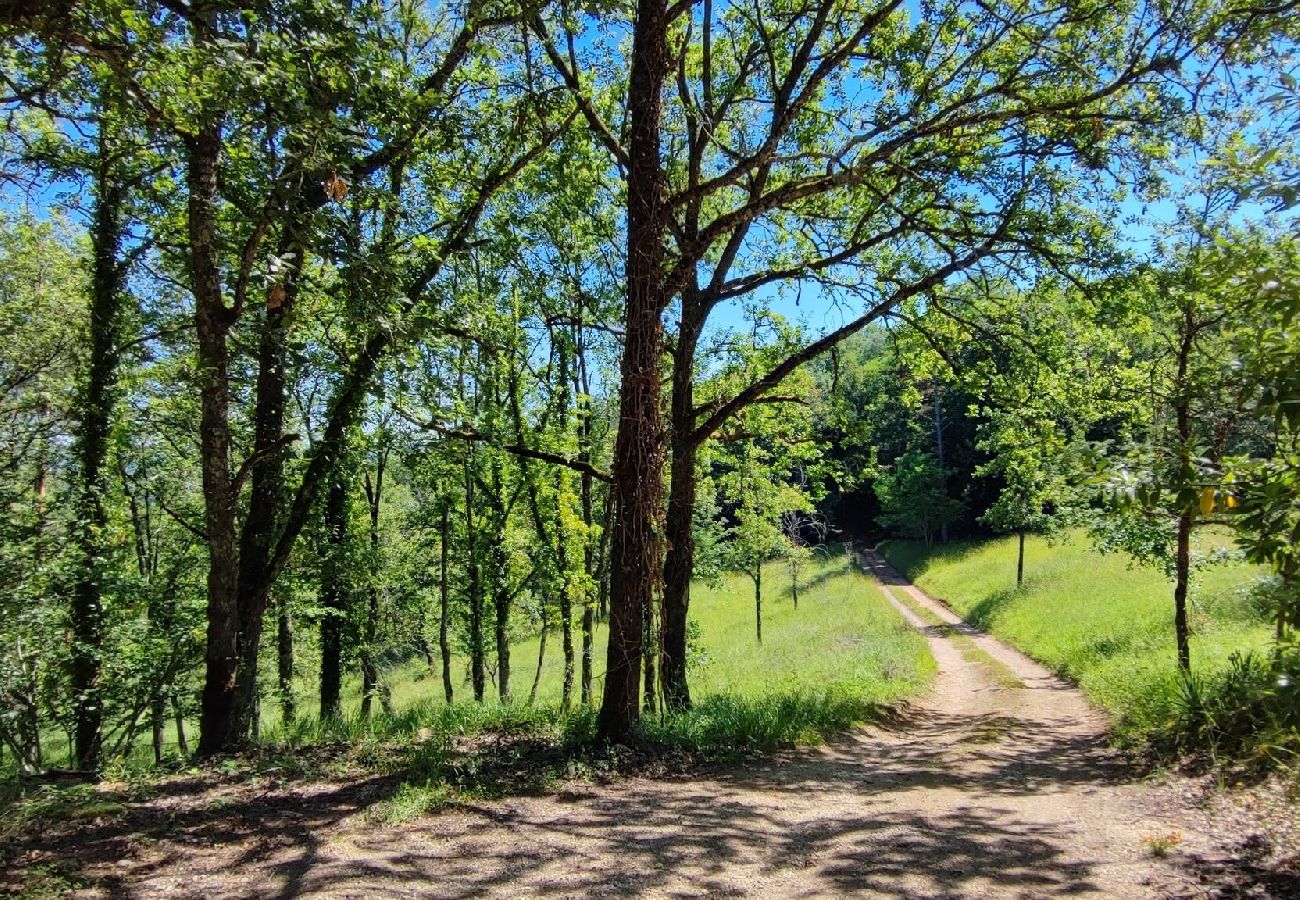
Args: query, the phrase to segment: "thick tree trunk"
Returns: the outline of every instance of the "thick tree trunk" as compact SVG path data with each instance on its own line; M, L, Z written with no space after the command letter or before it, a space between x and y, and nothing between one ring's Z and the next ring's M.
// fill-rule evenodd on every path
M624 351L621 366L619 427L616 435L613 469L615 512L611 547L610 622L605 691L598 719L598 733L603 739L616 741L629 739L639 723L641 660L643 649L642 613L652 601L661 573L660 505L664 442L660 405L661 391L662 314L669 299L663 270L665 250L664 174L660 157L662 91L670 63L667 45L667 0L638 0L633 39L629 94L629 168L627 178L627 291Z
M451 662L451 650L449 636L449 571L450 511L450 500L443 504L440 526L440 598L439 649L441 658L442 676L445 698L449 706L453 701L453 684Z
M349 485L341 473L330 484L325 503L324 526L326 537L326 555L323 561L320 605L324 612L321 622L320 717L324 720L337 717L341 711L341 697L343 637L352 596L347 548L349 520Z
M104 545L109 522L104 497L108 487L106 469L116 390L123 273L120 260L122 188L116 179L111 123L101 121L98 140L92 242L94 256L91 287L89 356L77 396L77 455L80 472L78 519L75 531L79 554L79 570L70 608L72 639L70 672L75 712L75 763L80 770L95 771L100 766L102 750L103 699L101 693L101 658L106 620L102 591L103 561L112 552Z
M237 747L242 737L237 719L236 685L239 657L239 563L233 478L230 470L231 436L229 417L229 353L226 340L234 316L224 303L221 289L215 206L221 141L219 124L213 123L187 141L188 229L192 287L195 303L200 411L200 450L209 569L207 579L207 630L204 685L200 725L199 754L209 755Z

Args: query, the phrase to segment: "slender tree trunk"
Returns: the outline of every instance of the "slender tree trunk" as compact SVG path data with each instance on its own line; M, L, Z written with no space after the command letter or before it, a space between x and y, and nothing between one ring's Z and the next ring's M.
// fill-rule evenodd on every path
M756 617L756 636L758 644L762 644L762 564L761 560L756 563L753 576Z
M543 619L539 642L539 648L535 675L531 687L528 700L529 706L535 703L542 675L544 663L547 638L549 630L549 622Z
M575 671L575 662L572 627L573 610L572 605L572 575L569 571L569 560L564 536L557 535L558 556L561 573L560 614L561 624L562 648L564 663L561 704L564 710L571 708ZM565 476L562 472L559 476L562 480Z
M381 691L384 695L384 706L387 711L390 706L385 688L381 685L376 657L376 647L380 612L379 605L380 549L379 518L387 451L380 449L373 483L367 471L364 483L369 516L369 537L371 554L368 591L368 603L361 655L361 664L363 681L361 717L369 719L371 715L373 697Z
M329 486L326 497L324 516L326 540L326 555L323 561L320 605L324 611L321 621L320 717L324 720L339 717L341 710L341 697L343 637L352 595L348 556L349 500L350 486L342 473L338 473Z
M509 582L508 560L505 542L505 534L508 522L500 460L494 457L490 461L491 492L487 500L492 513L490 532L487 537L489 548L490 581L492 588L494 619L494 630L497 664L497 683L499 699L503 702L510 700L510 685L511 667L509 629L512 601Z
M450 514L450 500L445 500L442 509L440 528L441 543L440 550L440 599L439 644L445 700L449 706L453 701L453 686L449 632L449 572Z
M179 751L183 757L189 757L189 747L186 733L183 713L177 692L173 690L171 694L171 701Z
M1192 422L1188 383L1190 365L1198 329L1191 305L1183 305L1184 326L1178 352L1174 391L1174 408L1179 445L1180 469L1189 470L1192 451ZM1175 557L1174 624L1179 668L1184 672L1190 672L1190 642L1186 608L1190 578L1190 541L1194 513L1190 507L1180 512L1177 522Z
M602 535L598 551L597 574L596 582L597 586L596 619L602 622L609 622L609 603L612 557L612 533L616 523L615 514L616 492L611 488L606 491Z
M473 447L467 450L465 465L465 484L466 504L465 509L467 550L467 574L470 616L471 678L475 701L481 703L484 699L486 682L483 625L483 596L478 551L481 542L475 531L474 512L475 495L474 484Z
M155 765L161 765L163 752L165 720L166 714L165 699L160 690L151 700L150 705L151 741L154 755Z
M631 73L628 96L629 117L627 195L627 290L624 350L621 364L619 422L615 445L613 476L616 502L611 550L610 622L605 691L598 719L598 735L607 740L626 740L639 725L643 612L652 601L662 570L659 512L665 440L660 420L662 315L670 298L664 275L665 242L664 175L660 153L663 86L669 69L667 0L638 0L632 47Z
M296 701L294 692L295 662L294 655L292 618L287 596L281 594L277 601L277 655L278 685L283 719L286 724L292 723L296 717Z
M239 657L234 715L238 740L242 740L257 723L258 665L262 634L271 590L271 558L283 507L284 481L284 427L287 398L288 357L286 343L288 323L296 301L303 262L303 243L298 235L303 219L296 211L288 215L279 245L280 256L291 261L281 280L268 291L259 339L257 377L253 411L255 460L251 468L248 506L240 535L238 603L239 625L237 640Z
M937 454L937 459L942 479L945 485L945 496L946 494L946 482L944 454L942 412L942 395L940 385L936 384L933 391L933 409ZM940 524L940 539L943 544L948 544L948 523L945 515ZM926 543L929 545L930 541L927 535Z
M573 637L573 574L570 570L570 560L566 535L560 533L560 525L557 517L555 541L558 564L562 577L560 601L561 635L564 666L561 703L564 710L571 708L575 674L575 659ZM559 370L557 378L560 394L557 403L557 419L567 433L569 416L570 350L561 342L559 356ZM557 469L557 498L569 497L567 486L571 484L570 473L563 469Z
M589 707L593 702L594 626L596 602L592 583L599 578L596 568L596 555L592 537L595 524L593 504L593 479L589 471L583 471L580 483L580 495L585 537L583 546L584 572L589 581L584 587L582 601L581 704ZM591 463L591 438L592 432L589 377L581 328L580 324L574 329L578 364L575 372L578 392L582 395L579 401L579 459L589 467Z
M1016 581L1017 587L1022 586L1023 580L1024 565L1025 545L1025 533L1022 531L1018 533L1018 547L1017 566Z
M101 665L106 618L102 593L103 561L112 553L105 543L109 522L104 499L108 486L106 469L116 390L123 273L120 260L122 187L117 181L112 126L104 108L98 139L92 243L94 255L89 328L89 356L77 396L77 454L80 471L78 520L75 532L79 554L79 571L70 609L72 640L70 668L75 720L75 761L78 768L95 772L101 763L103 707Z
M1190 537L1192 526L1192 513L1184 512L1179 517L1177 527L1175 566L1175 616L1174 620L1179 667L1185 672L1190 672L1190 651L1189 630L1187 614L1187 601L1190 576Z
M800 565L799 560L797 555L799 548L796 546L790 558L791 562L790 568L791 572L791 590L794 609L798 607L799 595L799 585Z
M687 679L687 628L695 546L693 531L698 443L693 434L696 421L693 395L695 354L703 321L697 304L685 303L674 354L671 406L671 468L666 527L667 549L664 572L662 630L661 677L665 705L670 711L689 709L691 703Z

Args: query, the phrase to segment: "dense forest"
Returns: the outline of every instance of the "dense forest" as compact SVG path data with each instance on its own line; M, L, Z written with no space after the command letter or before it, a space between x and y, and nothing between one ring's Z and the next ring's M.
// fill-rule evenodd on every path
M421 668L420 699L511 709L536 704L589 722L592 741L635 743L645 721L687 712L702 651L691 595L735 572L752 582L754 644L777 597L798 603L828 545L901 536L931 546L998 533L1018 539L1015 585L1032 576L1025 536L1064 535L1161 571L1178 666L1194 674L1188 592L1218 556L1260 566L1252 596L1275 637L1269 652L1242 662L1234 701L1253 722L1300 724L1285 674L1300 668L1292 631L1300 614L1300 252L1295 4L1174 0L1044 3L644 0L631 4L152 0L148 2L0 2L2 141L0 149L0 492L0 729L5 767L16 777L101 769L145 747L156 762L242 750L306 722L400 717L393 672ZM557 698L537 698L546 657L563 662Z

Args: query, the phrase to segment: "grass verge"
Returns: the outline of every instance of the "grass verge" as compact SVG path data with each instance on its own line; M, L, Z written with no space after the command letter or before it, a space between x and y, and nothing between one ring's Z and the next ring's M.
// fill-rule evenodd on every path
M880 548L893 565L932 596L942 599L971 624L1001 637L1060 674L1078 683L1092 701L1110 713L1120 745L1170 753L1199 752L1240 761L1290 765L1296 743L1297 697L1280 695L1295 683L1284 670L1295 663L1275 663L1267 613L1256 600L1262 570L1238 563L1220 563L1194 573L1189 605L1192 632L1192 678L1184 678L1177 668L1173 631L1172 583L1158 572L1130 567L1124 557L1095 553L1082 535L1050 543L1038 536L1027 539L1025 583L1015 587L1016 540L1010 538L927 547L917 542L889 541ZM1222 539L1206 534L1204 551Z

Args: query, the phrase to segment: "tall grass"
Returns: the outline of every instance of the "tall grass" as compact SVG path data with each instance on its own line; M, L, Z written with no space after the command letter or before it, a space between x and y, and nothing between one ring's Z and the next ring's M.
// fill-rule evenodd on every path
M928 548L918 542L888 541L880 549L893 564L930 594L948 603L968 621L1006 640L1059 673L1077 682L1089 697L1112 715L1117 735L1124 744L1163 743L1186 749L1197 716L1203 713L1210 696L1220 692L1242 667L1239 660L1249 653L1253 670L1269 653L1271 632L1266 614L1252 598L1263 571L1240 563L1221 563L1194 571L1189 600L1193 681L1189 682L1178 672L1174 639L1172 582L1157 571L1130 566L1125 557L1095 553L1081 533L1053 543L1036 536L1026 541L1025 584L1018 590L1015 585L1016 543L1014 537ZM1200 549L1206 554L1224 541L1221 535L1203 534Z

